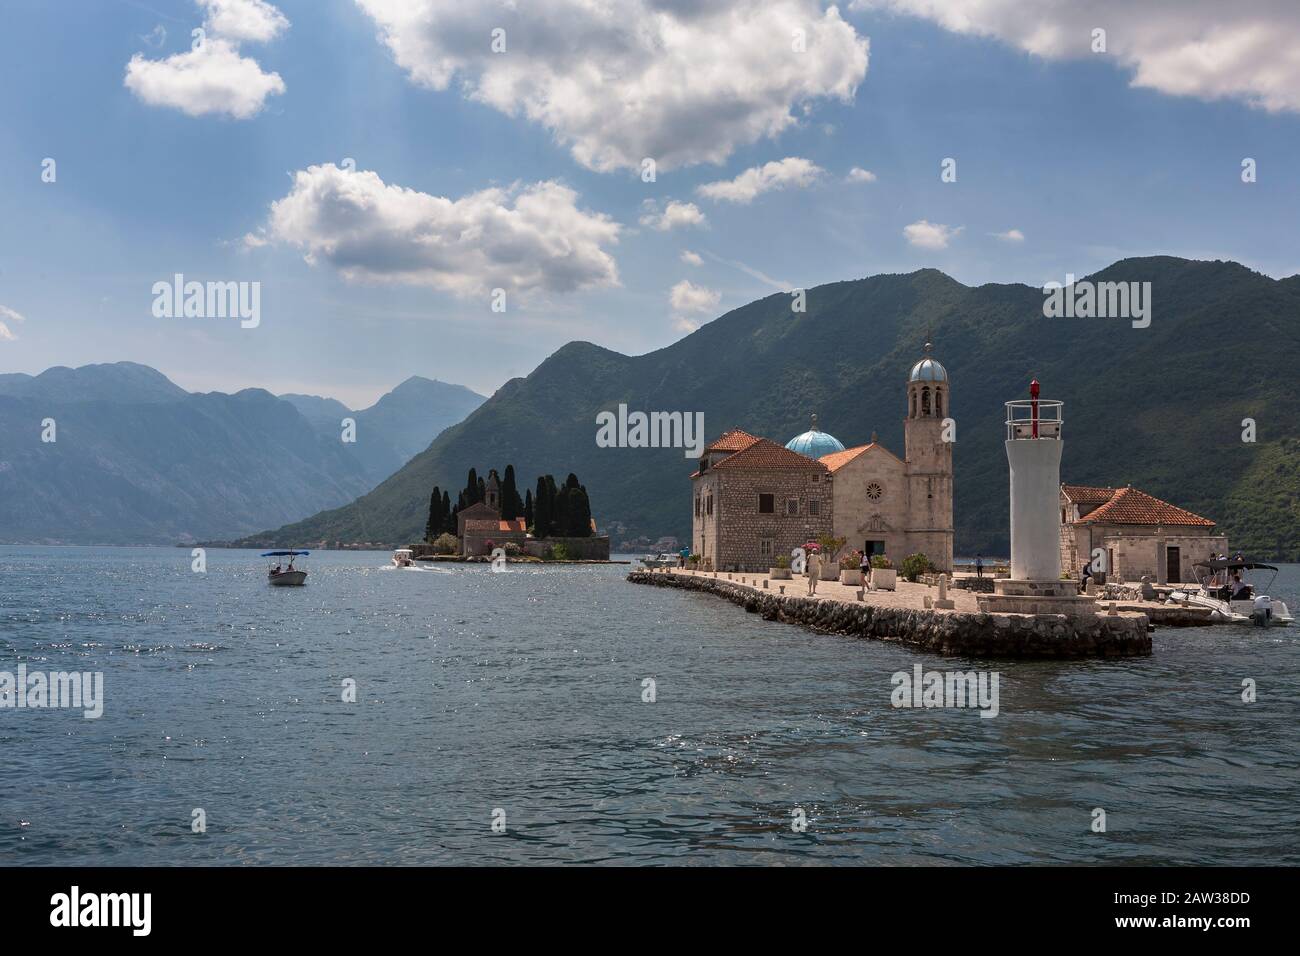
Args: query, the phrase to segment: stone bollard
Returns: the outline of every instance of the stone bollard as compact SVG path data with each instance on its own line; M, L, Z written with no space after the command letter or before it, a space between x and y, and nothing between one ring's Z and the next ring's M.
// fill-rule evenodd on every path
M1094 594L1094 589L1093 591L1094 584L1092 578L1090 577L1085 580L1084 589L1084 594L1090 596Z
M945 573L939 575L938 584L938 588L939 594L938 599L934 601L933 606L938 609L955 609L955 602L948 598L948 575Z
M762 584L762 589L768 589L769 585L769 579L763 579Z
M780 594L784 595L785 591L785 586L781 585L783 586L779 586L779 590Z
M1108 606L1108 616L1117 616L1118 613L1115 602L1111 602Z
M923 605L925 609L931 609L933 606L933 599L928 595L923 596Z
M856 597L858 601L865 601L865 588L859 588L856 593Z

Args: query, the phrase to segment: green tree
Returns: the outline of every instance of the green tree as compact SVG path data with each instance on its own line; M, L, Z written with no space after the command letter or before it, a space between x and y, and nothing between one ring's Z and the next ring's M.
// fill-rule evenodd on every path
M534 533L537 538L549 537L551 516L550 503L547 486L547 480L545 476L539 476L536 485L536 494L534 498Z
M425 532L425 540L430 543L445 530L445 515L442 510L443 498L440 488L435 486L431 494Z
M519 516L520 504L516 486L515 472L512 464L507 464L501 486L501 517L506 520L513 520Z
M523 512L526 527L532 527L534 520L534 501L531 489L526 491Z

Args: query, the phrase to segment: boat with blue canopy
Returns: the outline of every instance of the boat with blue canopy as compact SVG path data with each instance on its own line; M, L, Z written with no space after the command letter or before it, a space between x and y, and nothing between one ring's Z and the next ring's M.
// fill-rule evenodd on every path
M262 557L270 559L271 563L268 567L268 583L277 586L299 586L304 584L307 576L307 572L295 566L295 560L309 555L310 551L288 550L277 550L263 553Z

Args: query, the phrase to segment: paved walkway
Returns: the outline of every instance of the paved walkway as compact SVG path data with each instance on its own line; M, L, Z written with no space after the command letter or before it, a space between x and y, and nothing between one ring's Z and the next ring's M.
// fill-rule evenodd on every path
M938 587L911 583L899 578L896 591L881 590L865 592L865 604L880 607L923 610L925 597L938 598ZM762 591L762 581L769 580L768 592L780 594L779 587L784 586L786 596L807 596L807 578L799 577L787 581L771 580L769 575L760 573L718 572L715 577L722 582L727 580ZM857 604L858 585L842 585L837 581L818 581L815 598ZM948 597L955 602L955 612L978 613L977 596L971 591L949 588ZM675 575L713 578L715 573L673 568L669 571Z

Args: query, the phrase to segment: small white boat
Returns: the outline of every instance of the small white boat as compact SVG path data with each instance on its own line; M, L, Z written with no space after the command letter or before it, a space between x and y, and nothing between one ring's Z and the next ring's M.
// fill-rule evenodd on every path
M287 550L266 552L262 556L273 560L268 569L268 584L275 586L300 586L304 584L307 576L307 571L294 567L295 559L308 556L310 552ZM287 563L279 559L288 558Z
M1191 606L1209 608L1212 622L1266 626L1291 626L1295 621L1285 602L1269 597L1268 592L1278 572L1276 567L1238 558L1230 560L1213 560L1193 565L1199 587L1185 591L1175 591L1170 594L1170 600ZM1271 572L1262 586L1252 579L1250 572Z
M399 568L410 567L413 565L413 551L409 549L396 549L392 556L392 562L394 566Z
M644 566L649 568L658 567L675 567L678 563L679 554L663 552L656 555L652 555L648 554L641 558L641 561Z

